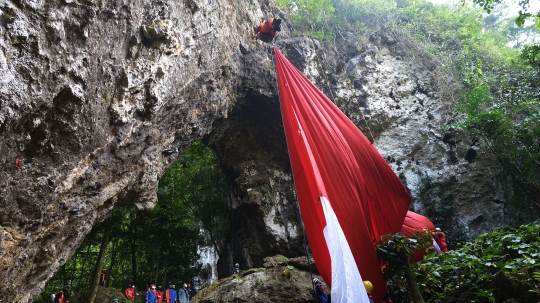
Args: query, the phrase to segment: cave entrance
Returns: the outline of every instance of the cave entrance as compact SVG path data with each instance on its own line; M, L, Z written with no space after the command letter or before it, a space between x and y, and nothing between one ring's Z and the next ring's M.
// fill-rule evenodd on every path
M178 289L184 281L201 287L216 274L211 273L214 267L197 261L211 259L213 255L217 257L224 247L229 229L226 177L220 167L216 153L197 140L183 157L169 168L160 181L158 191L158 203L152 211L145 212L132 207L126 207L115 209L111 217L103 222L96 224L76 252L55 274L47 283L44 289L35 302L51 303L51 295L62 289L63 285L70 285L71 303L87 301L101 247L108 229L110 235L105 245L106 251L103 257L103 268L107 268L106 275L107 296L119 297L128 284L134 282L138 292L142 292L148 285L162 286L164 292L171 282ZM98 296L103 297L103 289L99 289Z

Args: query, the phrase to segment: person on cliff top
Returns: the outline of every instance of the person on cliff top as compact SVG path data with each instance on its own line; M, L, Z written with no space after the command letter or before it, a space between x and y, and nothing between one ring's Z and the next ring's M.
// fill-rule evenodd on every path
M177 294L175 289L175 285L171 284L169 284L169 289L166 290L166 303L174 303L176 302Z
M258 26L254 27L254 34L256 38L262 41L270 44L281 29L281 19L276 19L270 18L272 19L265 20Z
M315 289L317 300L318 303L327 303L328 301L328 297L326 292L322 284L322 281L314 277L313 282Z
M446 252L448 252L448 250L445 235L441 230L441 229L437 227L435 230L434 234L434 238L438 245L441 251Z
M135 298L135 286L131 284L125 289L124 293L127 298L131 301L134 302Z
M69 302L69 286L65 285L60 291L56 293L54 301L56 303L65 303Z

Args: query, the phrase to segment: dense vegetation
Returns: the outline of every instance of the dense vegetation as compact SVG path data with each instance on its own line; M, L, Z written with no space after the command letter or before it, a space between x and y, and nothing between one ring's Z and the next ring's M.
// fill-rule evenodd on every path
M420 234L409 239L400 234L387 236L378 244L378 254L389 264L384 274L392 284L394 302L411 302L411 296L410 287L407 282L407 270L412 273L425 302L504 302L512 298L516 302L540 302L540 244L538 240L540 236L540 224L531 224L514 229L498 229L488 234L484 234L459 249L437 255L433 253L425 257L423 262L407 265L407 256L415 249L426 247L426 241L431 241L430 237Z
M150 212L140 211L134 208L120 208L115 210L111 218L95 226L74 255L66 263L48 282L37 302L50 302L50 295L60 290L63 285L69 285L71 293L90 291L92 277L95 272L101 245L106 232L110 227L110 234L103 260L103 267L107 269L107 287L123 291L131 276L138 290L143 290L146 284L167 285L169 281L179 286L181 281L193 281L193 278L201 274L201 264L197 263L200 246L213 246L216 251L221 251L228 227L225 177L220 169L216 154L200 142L195 142L185 156L168 170L160 181L157 206Z
M492 13L486 16L481 7L475 8L466 3L453 6L447 5L436 5L424 0L359 0L349 1L327 0L278 0L279 5L290 12L294 19L293 32L325 40L331 43L345 31L354 32L366 39L357 46L360 50L364 49L370 38L375 36L390 37L404 46L399 55L424 66L433 71L441 97L455 102L455 120L449 123L448 128L459 128L468 131L473 140L482 146L485 151L499 162L501 168L500 183L506 186L507 200L523 206L534 205L540 207L540 160L540 65L540 46L533 43L538 41L540 24L537 14L523 10L517 20L505 16L505 7L496 5L501 1L474 1ZM524 17L535 17L535 24L519 28L516 23L523 24ZM519 3L526 6L527 1Z

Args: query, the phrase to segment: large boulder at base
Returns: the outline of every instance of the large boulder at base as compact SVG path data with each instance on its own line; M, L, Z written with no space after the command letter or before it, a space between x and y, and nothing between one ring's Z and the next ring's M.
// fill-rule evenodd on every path
M310 272L298 269L289 270L286 266L278 265L274 267L250 269L239 276L233 276L219 280L198 292L191 303L246 302L255 303L288 302L293 303L316 302L313 291Z

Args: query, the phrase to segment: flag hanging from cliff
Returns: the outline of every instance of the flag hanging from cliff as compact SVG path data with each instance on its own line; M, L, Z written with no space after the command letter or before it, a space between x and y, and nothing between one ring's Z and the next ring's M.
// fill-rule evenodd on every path
M311 249L318 269L326 283L332 286L332 302L368 302L362 280L370 280L374 286L373 295L376 302L380 301L386 290L374 245L384 234L400 231L411 200L409 195L398 178L386 162L369 141L342 112L274 47L278 84L283 120L289 153L300 209Z

